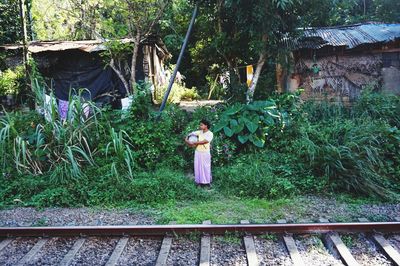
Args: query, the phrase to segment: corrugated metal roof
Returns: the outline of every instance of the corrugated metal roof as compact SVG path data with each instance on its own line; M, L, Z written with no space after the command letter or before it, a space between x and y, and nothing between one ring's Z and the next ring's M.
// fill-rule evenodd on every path
M98 40L87 40L83 41L62 41L40 42L33 42L29 44L28 49L31 53L38 53L46 51L58 51L78 49L87 52L93 52L102 51L106 50L106 48L102 41ZM131 39L122 39L121 42L124 43L131 43L134 41Z
M103 41L99 40L86 40L82 41L33 41L28 44L28 48L29 52L34 53L46 52L51 51L77 50L79 50L91 53L92 52L105 51L106 47ZM154 37L151 36L140 43L145 44L155 44L158 50L163 53L164 56L170 56L168 51L163 42ZM22 49L22 45L20 44L1 45L0 48L7 50L13 50ZM133 43L135 40L128 38L123 39L119 39L120 42L125 43Z
M326 46L339 46L344 47L347 49L351 49L363 44L369 44L387 42L400 39L400 24L387 24L370 22L368 23L345 26L341 26L320 28L313 28L305 29L300 37L294 39L292 38L284 38L284 42L291 50L306 49L319 49Z
M101 51L106 50L106 48L102 41L98 40L85 40L83 41L36 41L28 43L28 48L29 52L34 53L38 53L48 51L55 51L72 50L76 49L81 50L86 52L90 52ZM14 44L10 45L6 45L0 46L7 50L13 50L22 48L22 44ZM133 42L132 38L119 40L124 43L128 43Z

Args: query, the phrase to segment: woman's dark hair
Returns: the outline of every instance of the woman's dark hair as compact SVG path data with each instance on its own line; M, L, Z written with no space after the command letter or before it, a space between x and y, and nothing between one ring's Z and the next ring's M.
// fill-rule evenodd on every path
M211 125L209 121L205 119L203 119L199 122L207 126L208 129L210 129Z

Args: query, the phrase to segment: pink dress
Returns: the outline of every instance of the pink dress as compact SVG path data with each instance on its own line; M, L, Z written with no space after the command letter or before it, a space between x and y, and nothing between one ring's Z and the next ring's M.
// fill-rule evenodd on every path
M206 131L208 132L198 131L192 133L198 136L198 141L202 141L207 140L209 143L197 146L195 151L194 164L195 182L198 184L209 184L212 182L211 165L211 161L210 144L213 138L213 134L210 130Z

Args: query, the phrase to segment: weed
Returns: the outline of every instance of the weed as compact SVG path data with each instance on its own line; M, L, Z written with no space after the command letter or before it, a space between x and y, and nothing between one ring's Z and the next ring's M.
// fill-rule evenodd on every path
M367 216L367 219L372 222L386 222L390 221L390 219L387 215L381 214L371 214Z
M263 234L265 235L261 235L260 237L266 240L272 241L276 241L278 240L278 236L275 234Z
M348 234L346 235L342 235L341 238L343 242L348 248L352 248L354 245L354 237L352 235L348 235Z
M47 225L48 223L48 218L44 216L35 221L32 225L34 227L42 227Z
M222 236L220 236L214 237L215 240L220 242L225 243L232 245L241 245L242 241L242 236L240 233L236 232L224 232L226 233Z

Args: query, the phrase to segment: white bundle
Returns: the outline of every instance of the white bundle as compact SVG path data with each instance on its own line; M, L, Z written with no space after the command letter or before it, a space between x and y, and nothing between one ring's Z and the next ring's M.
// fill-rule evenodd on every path
M198 136L192 133L188 135L188 141L191 143L197 142L198 140Z

